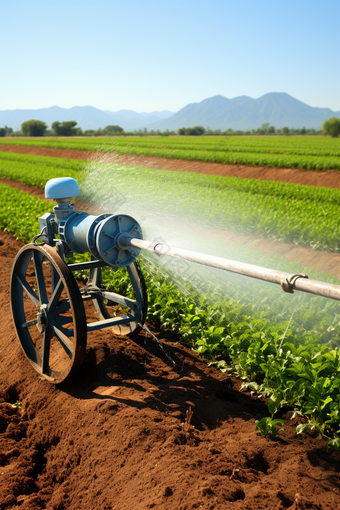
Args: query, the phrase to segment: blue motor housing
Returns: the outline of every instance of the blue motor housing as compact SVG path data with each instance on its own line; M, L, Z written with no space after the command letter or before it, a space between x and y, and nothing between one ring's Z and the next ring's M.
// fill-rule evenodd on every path
M70 177L63 177L61 178L57 178L51 179L46 183L45 188L45 199L59 200L74 197L80 195L80 191L79 186L76 180Z
M114 267L122 267L131 264L139 255L140 249L128 246L121 241L128 236L143 239L142 230L137 221L129 215L120 214L116 215L107 213L96 216L91 215L85 212L76 212L74 205L70 203L71 197L80 195L78 184L72 177L52 179L45 185L45 196L57 201L58 205L53 208L54 214L46 214L39 219L43 240L52 246L59 241L53 238L58 233L65 254L80 253L90 253L94 258L102 260Z

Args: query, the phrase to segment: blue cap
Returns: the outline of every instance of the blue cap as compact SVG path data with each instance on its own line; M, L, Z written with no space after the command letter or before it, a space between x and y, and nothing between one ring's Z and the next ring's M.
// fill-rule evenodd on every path
M70 177L64 177L60 178L55 178L51 179L46 183L45 188L45 199L58 199L75 197L80 195L80 191L79 186L76 180Z

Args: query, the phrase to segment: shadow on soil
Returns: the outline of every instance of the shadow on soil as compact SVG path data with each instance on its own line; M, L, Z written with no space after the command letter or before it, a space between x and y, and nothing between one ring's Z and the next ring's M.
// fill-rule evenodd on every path
M78 399L106 399L140 409L145 408L156 410L164 414L171 414L183 420L190 405L194 410L192 423L197 430L214 429L223 422L238 417L246 421L259 419L268 414L267 407L264 402L255 399L234 389L234 381L230 377L211 367L188 349L174 344L162 344L168 357L156 342L140 334L135 341L129 340L114 349L108 345L88 349L86 359L80 370L71 381L60 385L59 389ZM110 388L118 388L120 395L110 394ZM100 395L96 390L100 387L105 389Z

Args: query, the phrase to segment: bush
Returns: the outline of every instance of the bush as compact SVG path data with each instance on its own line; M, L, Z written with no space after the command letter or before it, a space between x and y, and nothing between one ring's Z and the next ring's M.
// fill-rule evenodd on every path
M192 128L182 128L178 129L177 133L180 135L199 136L205 133L205 129L201 126L196 126Z
M13 133L13 129L9 127L8 128L5 124L4 130L5 128L5 133L7 134L11 134Z
M45 122L38 120L33 119L24 122L21 124L22 132L24 136L44 136L47 126Z
M337 118L333 116L325 121L322 125L324 135L329 135L332 137L338 137L340 133L340 118Z
M108 125L103 129L103 133L105 134L116 133L122 133L124 129L117 125Z
M69 136L78 134L78 129L74 129L78 122L74 121L64 121L61 123L58 121L56 121L52 123L52 129L55 134L61 136Z

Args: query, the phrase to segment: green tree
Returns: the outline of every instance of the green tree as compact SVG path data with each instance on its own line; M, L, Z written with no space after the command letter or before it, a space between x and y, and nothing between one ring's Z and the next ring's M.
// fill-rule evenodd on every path
M64 121L61 123L58 121L56 121L52 123L52 129L55 134L59 136L69 136L77 134L77 130L75 128L76 124L77 126L77 121Z
M122 133L124 130L120 126L116 125L108 125L103 129L103 133L105 134L116 133Z
M194 126L194 128L192 128L196 131L196 135L198 135L199 136L204 134L205 132L205 130L203 126Z
M195 127L186 128L182 128L178 129L177 134L181 135L198 136L199 136L205 133L205 129L201 126L193 126Z
M333 116L325 121L322 125L324 135L329 135L332 137L338 137L340 134L340 118L337 118Z
M47 126L45 122L38 120L32 119L27 121L26 121L21 124L22 133L26 136L44 136L44 134L47 128Z
M6 133L6 129L4 128L0 128L0 137L5 137Z

